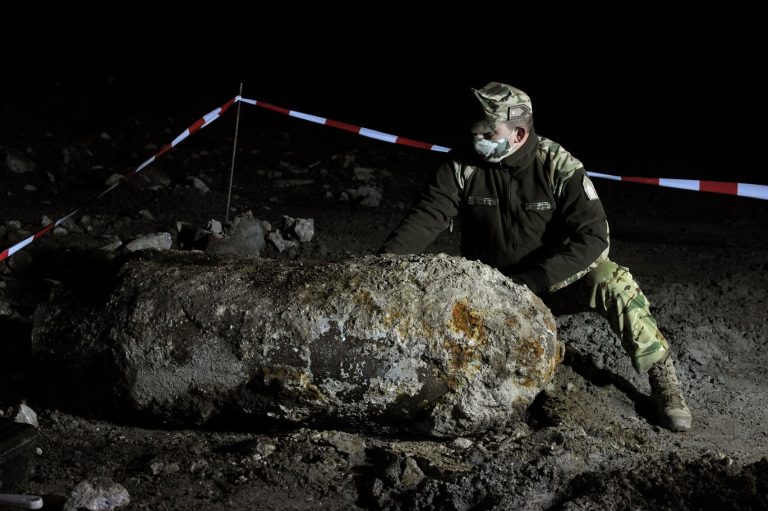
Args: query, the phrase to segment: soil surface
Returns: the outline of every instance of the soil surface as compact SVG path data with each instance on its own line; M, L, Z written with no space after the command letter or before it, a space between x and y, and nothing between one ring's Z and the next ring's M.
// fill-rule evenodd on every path
M43 495L47 509L60 509L74 487L86 478L105 477L127 488L131 500L126 509L328 509L676 509L768 509L768 369L766 363L768 273L768 202L640 185L594 180L611 224L612 259L630 268L651 302L654 315L670 342L694 421L689 433L672 433L659 426L649 405L647 377L635 373L604 319L586 314L558 318L558 334L569 350L551 385L536 400L523 421L479 437L451 439L372 435L349 430L284 429L278 425L222 420L203 429L176 429L115 412L85 392L72 393L36 362L28 347L34 311L57 284L74 279L95 279L88 262L115 256L101 248L119 239L124 244L143 233L170 232L175 248L180 248L179 221L204 229L213 218L224 224L235 112L202 131L98 201L91 201L111 175L130 171L207 110L192 113L183 119L157 115L72 117L42 126L25 122L21 107L2 112L19 121L13 130L4 126L0 148L0 243L2 249L42 227L43 214L54 220L83 204L88 205L56 232L47 234L0 265L0 410L8 417L22 401L37 413L39 442L34 473L19 492ZM338 261L374 253L414 199L441 155L377 142L244 106L229 219L244 211L278 226L284 216L314 219L315 237L281 252L267 242L263 257ZM458 255L459 229L443 233L428 251ZM8 154L26 170L20 174L10 167ZM621 175L622 168L595 169ZM576 156L590 162L588 148ZM195 186L196 177L210 190Z

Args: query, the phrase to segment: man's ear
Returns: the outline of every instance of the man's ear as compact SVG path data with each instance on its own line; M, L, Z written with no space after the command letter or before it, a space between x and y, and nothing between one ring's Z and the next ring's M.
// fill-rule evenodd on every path
M527 131L526 128L522 127L516 127L518 128L514 128L515 134L513 138L513 142L517 143L523 140L525 137Z

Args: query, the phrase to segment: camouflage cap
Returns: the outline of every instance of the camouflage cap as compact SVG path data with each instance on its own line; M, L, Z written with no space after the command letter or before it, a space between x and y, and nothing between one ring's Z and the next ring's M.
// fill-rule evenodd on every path
M529 96L521 90L506 84L495 82L491 82L479 89L472 89L483 109L485 117L472 125L471 129L472 133L483 133L495 131L497 122L524 118L532 114L532 103Z

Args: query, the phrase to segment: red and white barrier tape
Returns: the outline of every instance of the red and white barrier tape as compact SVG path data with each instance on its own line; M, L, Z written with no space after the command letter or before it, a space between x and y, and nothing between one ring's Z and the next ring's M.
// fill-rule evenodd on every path
M199 119L172 141L162 147L159 151L121 179L81 206L18 243L0 252L0 262L28 245L77 213L91 202L97 200L115 188L123 181L135 175L190 136L220 117L235 103L239 101L303 120L337 128L381 141L439 152L450 152L451 148L419 141L371 129L288 109L257 100L236 96L220 107L213 110ZM749 197L768 200L768 186L744 183L657 178L625 177L587 171L588 176L606 179L642 183L689 190L710 192Z
M599 178L658 185L663 187L667 187L698 191L702 191L756 198L768 200L768 186L744 183L658 178L624 177L587 171L588 176ZM450 152L451 148L435 145L369 129L277 106L257 100L238 97L239 101L264 108L293 117L328 126L334 127L386 142L410 146L428 150L443 152Z
M33 242L70 218L87 206L104 196L118 186L127 179L137 174L152 163L157 159L179 144L188 137L216 120L228 110L238 99L236 96L220 107L213 110L196 121L169 143L160 148L160 150L129 173L97 195L91 198L83 205L48 225L39 231L14 245L0 252L0 261L4 260Z
M311 122L344 130L363 136L386 142L414 147L439 152L450 152L450 148L414 140L383 132L359 126L349 124L293 110L288 109L252 99L237 97L242 102Z
M630 177L625 177L593 172L588 172L588 176L619 181L632 182L695 191L709 192L732 195L768 200L768 186L755 184L714 181L660 178Z

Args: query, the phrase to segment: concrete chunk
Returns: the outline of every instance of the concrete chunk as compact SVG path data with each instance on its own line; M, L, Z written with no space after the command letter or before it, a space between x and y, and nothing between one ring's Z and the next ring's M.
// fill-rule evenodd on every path
M252 212L250 211L237 216L223 237L217 236L209 237L207 243L206 251L212 254L221 255L250 256L258 256L265 245L265 237L264 230L260 221L254 218Z
M130 252L146 250L169 250L172 245L172 238L169 232L158 232L144 235L135 239L126 245L125 249Z

